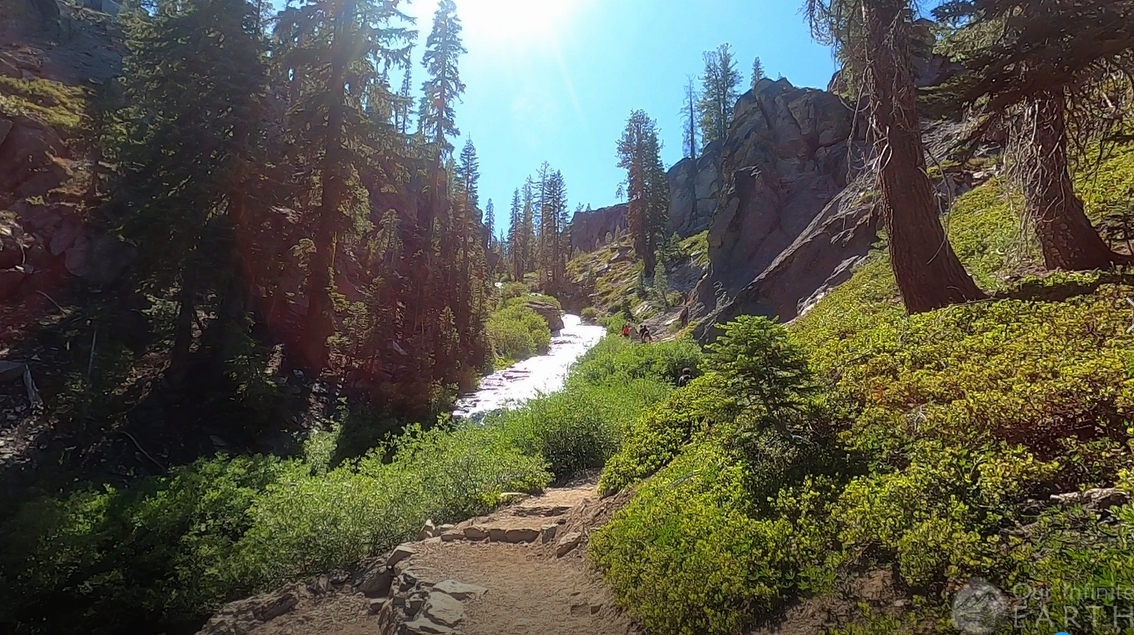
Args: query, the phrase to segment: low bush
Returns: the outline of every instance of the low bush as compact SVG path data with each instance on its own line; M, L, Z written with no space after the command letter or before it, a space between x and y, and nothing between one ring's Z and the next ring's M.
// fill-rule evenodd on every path
M608 336L584 355L570 376L569 382L599 383L604 382L621 382L642 378L654 378L669 382L675 382L684 367L695 368L699 366L702 356L699 346L691 340L679 340L645 344L636 343L633 339Z
M550 347L551 331L546 321L531 309L520 304L508 305L489 316L485 327L496 358L505 358L518 361L539 354L545 353Z
M562 391L532 400L518 409L493 413L486 418L486 425L500 427L508 439L527 454L542 457L549 463L551 472L558 478L567 478L582 470L602 467L622 443L622 428L638 417L645 408L665 398L673 387L654 379L638 379L622 384L593 384L574 382Z
M427 518L446 523L490 510L501 491L535 491L549 482L542 457L522 455L498 430L471 426L453 431L412 429L364 459L341 466L321 476L304 463L270 458L215 458L173 470L169 476L144 480L132 487L85 490L60 498L44 497L27 504L0 528L5 547L0 553L0 570L9 582L0 591L0 621L6 631L35 634L153 632L157 624L167 631L192 631L204 617L225 602L289 579L340 567L411 538Z
M628 505L616 513L612 521L591 536L590 556L612 587L621 606L628 607L651 633L734 633L753 619L753 615L767 612L779 604L786 590L794 586L796 564L789 547L792 525L786 520L760 521L747 514L750 499L745 487L748 477L745 461L713 442L701 442L687 447L671 464L642 486Z
M711 425L725 422L736 416L737 406L735 398L723 388L720 376L711 373L695 379L686 387L675 391L664 401L629 423L624 430L622 447L606 464L600 480L600 490L606 494L617 492L651 475L668 464L680 451L698 435L707 431Z
M580 315L581 319L586 323L595 323L597 314L595 307L586 307L581 310Z
M500 300L501 306L514 298L527 296L533 293L531 289L526 283L518 282L509 282L504 285L500 292Z

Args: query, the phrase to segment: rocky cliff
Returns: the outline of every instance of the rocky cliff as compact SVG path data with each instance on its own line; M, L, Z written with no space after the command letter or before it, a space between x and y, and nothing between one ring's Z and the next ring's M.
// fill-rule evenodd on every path
M786 80L777 81L765 79L738 101L730 130L721 149L722 187L708 235L710 269L699 284L689 310L692 318L702 320L699 337L707 337L706 325L727 320L739 314L758 313L786 320L796 317L802 304L826 284L835 284L850 271L848 267L867 252L875 237L877 228L861 183L850 186L851 158L862 153L862 141L848 142L855 133L853 110L839 97L826 91L796 88Z
M618 233L627 230L627 204L623 203L588 211L576 212L570 223L570 231L572 251L576 250L584 252L589 252L606 243L608 234L612 237Z
M708 145L697 159L684 158L673 166L667 173L670 195L668 233L677 233L680 237L685 238L709 229L711 219L716 208L721 186L720 158L722 145L719 141Z

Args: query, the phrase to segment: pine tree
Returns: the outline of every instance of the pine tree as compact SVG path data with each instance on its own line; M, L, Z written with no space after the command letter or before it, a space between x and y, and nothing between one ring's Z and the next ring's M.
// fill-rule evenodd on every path
M1106 93L1129 93L1134 82L1127 57L1134 48L1134 25L1128 17L1134 3L1097 0L1073 3L1042 3L1001 0L953 0L936 9L937 16L961 26L950 39L960 43L958 56L967 68L936 91L934 102L939 108L943 101L953 114L980 102L987 123L1005 116L1011 135L1009 153L1015 160L1014 171L1023 187L1026 215L1032 222L1047 268L1073 270L1108 269L1119 263L1130 263L1130 256L1114 253L1101 238L1086 215L1082 201L1075 192L1070 170L1068 121L1078 121L1076 135L1079 148L1106 141L1112 126L1096 127L1086 122L1102 119L1092 112L1076 113L1073 105L1107 101L1112 111L1114 103ZM1060 25L1058 36L1053 38L1052 26ZM1121 89L1114 91L1121 78L1125 78Z
M137 268L144 288L159 297L175 287L178 307L167 378L179 389L184 384L200 294L208 290L224 294L239 274L239 256L234 250L233 234L244 224L245 189L258 153L259 112L267 83L264 43L260 36L255 8L243 0L193 0L183 3L160 3L151 15L128 22L127 36L131 55L127 58L124 79L130 106L123 114L127 141L120 151L121 175L119 194L130 199L130 213L124 220L123 234L140 246Z
M537 268L535 253L537 220L535 216L536 212L534 199L535 195L535 183L529 175L522 189L522 208L521 237L522 261L525 267L520 273L521 282L525 274Z
M402 135L408 135L410 114L413 108L414 99L411 94L412 76L412 67L407 65L404 72L403 82L398 94L398 107L395 111L395 124L397 128Z
M759 81L765 77L765 72L760 57L757 56L754 61L752 74L751 87L754 89Z
M484 214L485 240L485 248L490 250L496 236L495 231L495 213L493 201L489 199L486 205Z
M985 297L961 264L944 233L932 185L927 175L918 109L916 87L910 51L910 19L913 11L908 0L808 0L806 8L816 38L835 44L839 57L856 61L855 67L864 69L873 129L880 131L875 143L875 153L886 160L880 166L881 206L893 271L907 311L917 313Z
M623 189L628 199L628 223L636 254L644 261L645 271L653 273L656 264L656 252L664 236L668 213L669 193L665 170L660 157L661 146L655 123L644 111L638 110L632 112L617 147L618 167L628 170Z
M522 280L524 269L523 242L523 211L519 187L514 192L510 209L508 236L507 241L513 276L517 281Z
M355 172L369 159L365 151L372 132L366 128L365 98L369 87L379 79L378 65L407 64L412 40L411 31L391 25L405 16L396 9L399 0L308 0L298 7L290 7L281 12L275 32L280 42L281 64L305 79L291 108L295 136L322 150L318 168L321 194L315 214L314 247L307 284L308 304L300 355L311 368L324 368L329 353L328 340L336 331L332 297L334 282L332 274L339 237L347 225L349 208L358 204Z
M435 14L432 31L427 40L424 64L430 77L423 85L424 99L429 105L428 112L422 112L426 118L423 125L439 157L451 152L454 146L446 139L460 135L455 123L454 106L465 90L465 85L460 81L457 64L459 56L467 52L461 43L460 34L462 29L453 0L441 0Z
M715 51L704 52L705 69L702 78L703 89L698 108L700 116L700 124L704 146L725 138L732 120L732 112L739 95L738 90L741 80L741 74L737 71L730 44L721 44Z
M685 100L681 114L685 121L684 130L684 157L694 159L698 156L698 112L697 105L699 97L696 91L693 78L689 77L685 90Z

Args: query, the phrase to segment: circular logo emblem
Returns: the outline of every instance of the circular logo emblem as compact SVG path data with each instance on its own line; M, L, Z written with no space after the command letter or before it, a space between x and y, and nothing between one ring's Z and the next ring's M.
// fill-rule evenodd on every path
M971 635L989 635L994 632L1001 619L1007 611L1008 603L1002 592L995 586L980 578L973 578L955 594L953 601L952 621L955 628Z

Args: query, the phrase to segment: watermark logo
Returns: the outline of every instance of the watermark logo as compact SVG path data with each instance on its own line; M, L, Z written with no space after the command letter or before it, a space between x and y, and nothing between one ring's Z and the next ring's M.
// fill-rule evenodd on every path
M1008 609L1008 600L997 587L980 578L973 578L953 596L952 621L955 628L970 635L989 635L994 632L1005 616Z

